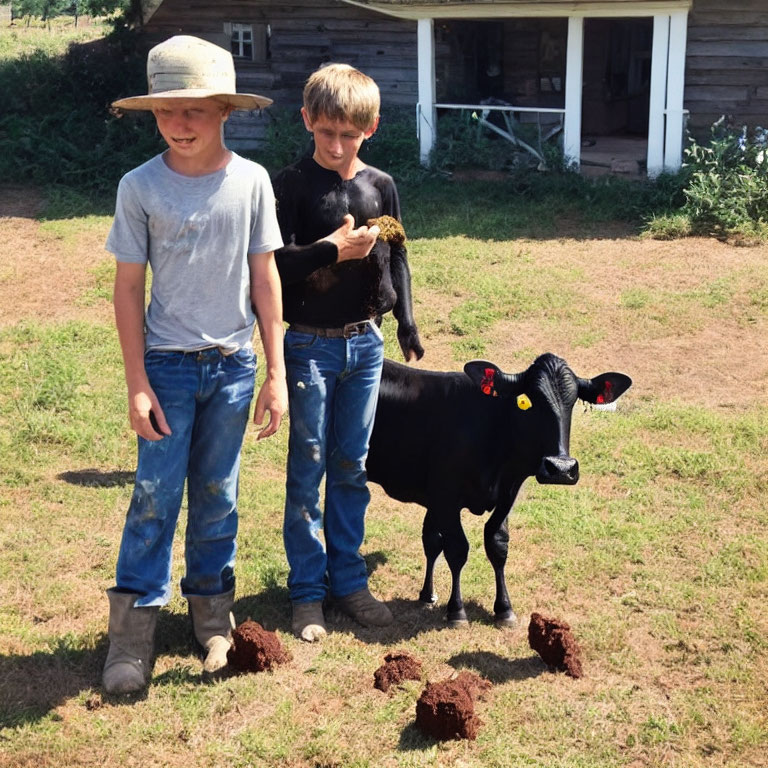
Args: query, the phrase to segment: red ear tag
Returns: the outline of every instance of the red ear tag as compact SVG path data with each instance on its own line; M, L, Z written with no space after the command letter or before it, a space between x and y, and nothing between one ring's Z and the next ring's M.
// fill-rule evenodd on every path
M614 400L612 392L613 382L609 380L606 380L604 386L604 392L598 398L598 403L610 403Z
M490 395L497 396L494 386L495 369L489 368L485 368L484 376L480 384L481 391L486 395Z

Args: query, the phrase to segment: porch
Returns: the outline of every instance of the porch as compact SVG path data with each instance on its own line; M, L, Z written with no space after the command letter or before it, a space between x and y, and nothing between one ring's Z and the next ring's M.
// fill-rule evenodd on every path
M681 167L684 121L683 99L688 15L692 0L496 0L492 2L464 0L344 0L390 16L417 21L418 85L417 125L422 163L427 163L439 129L439 110L501 103L509 115L523 114L528 119L547 124L555 114L562 125L560 135L564 154L571 165L601 168L619 161L627 151L634 155L643 142L644 158L627 157L651 177ZM619 143L622 147L621 155L614 156Z

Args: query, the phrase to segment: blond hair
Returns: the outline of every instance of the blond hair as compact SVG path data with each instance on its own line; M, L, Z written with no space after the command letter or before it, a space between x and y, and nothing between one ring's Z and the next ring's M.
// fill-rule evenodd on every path
M348 121L364 132L371 129L379 115L380 101L379 89L374 80L350 65L339 63L330 63L315 71L308 79L303 92L303 104L310 122L314 122L320 116L337 121Z

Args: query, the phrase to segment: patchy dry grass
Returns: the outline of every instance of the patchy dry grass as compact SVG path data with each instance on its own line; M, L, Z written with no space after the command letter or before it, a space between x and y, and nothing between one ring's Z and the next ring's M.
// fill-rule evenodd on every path
M502 631L492 627L492 573L482 551L482 517L464 516L472 549L463 584L471 624L463 630L445 628L442 606L450 589L447 569L441 560L435 580L442 603L431 612L414 603L422 581L421 509L392 502L374 487L365 547L373 589L389 601L398 621L385 631L363 630L332 612L328 640L312 647L291 638L281 527L286 432L258 446L250 432L243 457L237 618L253 617L279 633L295 659L273 672L203 683L183 601L177 595L160 616L154 679L146 695L129 701L101 697L98 678L106 651L107 588L112 582L118 541L130 492L135 448L126 422L120 357L108 303L112 264L102 245L110 220L104 217L37 222L38 204L28 192L0 190L0 235L7 249L0 282L0 767L225 766L345 767L480 766L560 768L723 767L764 766L768 729L766 717L768 557L765 510L768 443L767 248L742 249L707 240L642 241L612 230L611 237L497 241L454 235L410 242L416 307L427 352L422 367L449 369L480 353L509 370L521 370L541 351L564 355L581 376L622 369L636 380L615 414L575 410L571 452L581 460L582 480L572 489L527 484L510 520L509 589L523 628ZM486 676L494 686L478 711L483 723L476 742L435 743L414 729L415 702L426 680L436 681L466 667ZM577 680L550 673L528 648L525 627L534 609L569 621L584 652L585 678ZM393 649L404 649L423 660L424 677L383 694L373 688L373 671ZM392 322L385 324L388 351L397 357ZM175 577L180 577L182 528L177 535Z

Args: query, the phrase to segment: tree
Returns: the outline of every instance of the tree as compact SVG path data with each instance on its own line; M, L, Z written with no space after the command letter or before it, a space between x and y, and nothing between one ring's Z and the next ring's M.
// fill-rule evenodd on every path
M28 21L32 17L38 17L45 21L64 12L67 6L71 6L71 0L13 0L12 5L12 9L14 16L23 17L27 17Z
M94 15L108 15L119 11L129 22L141 19L142 0L12 0L12 9L14 16L30 19L34 17L40 18L44 21L59 15L74 15L76 24L78 17L85 14Z

